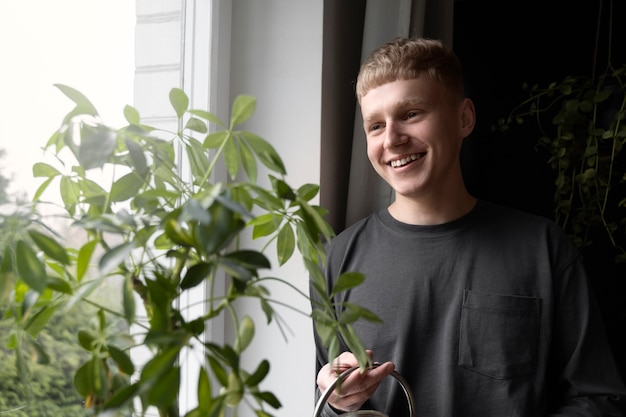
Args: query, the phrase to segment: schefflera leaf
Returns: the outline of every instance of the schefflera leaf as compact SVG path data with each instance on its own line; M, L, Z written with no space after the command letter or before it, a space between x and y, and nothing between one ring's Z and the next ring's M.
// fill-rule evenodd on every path
M112 155L115 149L117 142L117 136L114 131L107 127L101 126L91 127L93 126L84 126L81 130L81 142L78 149L78 153L77 157L82 167L86 170L97 168L102 168Z
M25 241L21 240L16 243L16 261L18 274L20 279L36 292L41 293L47 288L47 276L44 264L39 260L34 250Z
M35 230L29 230L28 232L30 237L41 250L49 257L63 264L64 265L68 265L70 261L68 255L63 246L59 243L53 238L49 236L39 232Z

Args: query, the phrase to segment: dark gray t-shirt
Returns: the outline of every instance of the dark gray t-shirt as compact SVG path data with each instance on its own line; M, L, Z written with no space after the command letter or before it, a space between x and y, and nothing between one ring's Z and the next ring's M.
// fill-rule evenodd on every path
M342 232L329 245L326 272L329 287L342 272L362 272L366 278L363 284L338 296L338 301L347 301L368 308L383 320L383 324L360 321L354 325L366 348L373 350L376 362L393 361L397 370L407 381L416 398L416 416L440 417L472 416L483 417L565 415L621 415L605 413L614 408L607 396L625 393L607 344L602 324L588 286L582 265L574 248L561 230L550 220L480 201L469 214L453 222L430 226L410 225L395 221L386 209L372 215ZM391 417L407 416L407 402L397 381L389 376L364 408L381 411ZM317 371L328 361L327 352L317 344Z

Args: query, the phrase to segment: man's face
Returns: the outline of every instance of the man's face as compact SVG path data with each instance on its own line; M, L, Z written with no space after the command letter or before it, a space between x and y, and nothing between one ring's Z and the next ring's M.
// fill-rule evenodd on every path
M369 91L360 101L367 141L367 152L369 160L378 174L395 190L397 197L416 198L425 198L443 193L456 192L462 181L459 158L459 153L463 138L470 134L474 124L474 111L470 100L457 98L423 72L417 79L399 80L384 84Z

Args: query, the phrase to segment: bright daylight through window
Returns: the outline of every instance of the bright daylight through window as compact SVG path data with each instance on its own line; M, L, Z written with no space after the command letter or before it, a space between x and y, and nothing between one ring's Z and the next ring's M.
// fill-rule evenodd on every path
M53 85L62 84L78 89L91 99L107 124L121 126L124 119L122 110L126 104L133 104L135 14L135 0L54 0L0 1L0 52L3 60L0 69L0 88L3 98L0 102L0 227L11 227L1 223L15 208L15 203L25 203L32 199L43 178L33 178L32 166L37 162L48 159L41 150L74 104ZM10 348L18 341L0 326L0 415L8 414L17 417L71 416L87 416L80 396L73 387L73 369L87 352L70 350L64 341L76 338L76 329L84 324L80 320L90 320L93 316L75 312L51 320L48 326L24 351L50 365L29 364L29 373L37 376L26 384L18 377L15 350ZM4 232L0 236L0 253L4 252L8 236ZM0 315L9 314L4 308L5 300L0 298Z

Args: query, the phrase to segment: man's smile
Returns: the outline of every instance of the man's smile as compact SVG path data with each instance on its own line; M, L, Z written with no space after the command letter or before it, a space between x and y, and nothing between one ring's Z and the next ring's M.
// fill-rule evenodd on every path
M421 158L426 155L426 151L421 153L413 154L409 156L399 159L390 161L389 164L392 167L396 168L401 167L408 164L409 163Z

